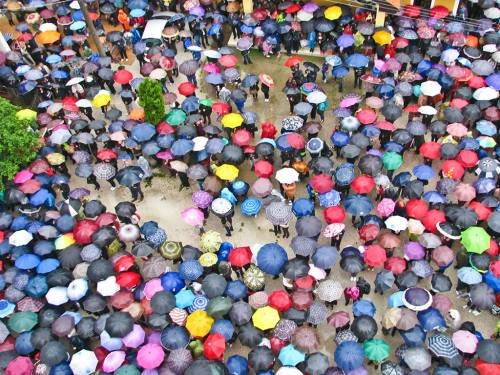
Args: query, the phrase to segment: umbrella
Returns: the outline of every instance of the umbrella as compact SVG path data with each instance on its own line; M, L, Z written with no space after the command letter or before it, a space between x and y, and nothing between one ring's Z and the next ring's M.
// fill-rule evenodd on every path
M305 353L309 353L315 351L319 346L319 337L317 331L311 327L301 326L295 330L292 336L292 340L291 341L295 348Z
M309 355L306 359L305 365L306 365L305 371L309 374L314 375L320 375L324 374L329 366L328 357L321 353L317 352Z
M468 252L480 254L488 249L490 245L490 237L484 229L480 227L475 227L471 226L461 233L461 242L464 246Z
M286 252L282 247L275 243L271 243L265 245L261 247L257 255L257 265L262 271L271 275L278 275L281 271L288 259Z
M272 367L274 363L274 357L271 350L264 346L258 346L253 348L248 355L248 362L251 368L252 368L257 372L265 371Z
M428 345L429 349L432 353L438 357L448 358L452 358L458 355L458 352L451 338L441 333L438 333L433 335L428 338Z
M379 363L385 360L389 357L390 353L390 347L387 342L381 339L370 339L363 344L363 349L366 356L369 360Z
M473 286L470 291L470 295L471 303L475 306L480 309L488 309L492 307L495 302L495 295L493 289L488 286L489 285L482 283Z
M430 354L425 348L421 347L415 347L413 348L409 348L405 351L403 355L403 359L406 364L410 369L418 371L424 371L431 367L431 363L432 359Z
M337 346L334 353L334 358L336 363L342 370L347 371L351 371L362 366L364 361L364 354L363 347L359 344L353 341L346 341Z
M498 351L499 347L499 344L493 340L489 339L484 339L479 342L477 349L477 354L480 359L485 362L497 364L500 363L500 356Z
M296 349L291 343L280 350L278 358L282 365L285 366L295 366L304 361L305 359L305 354Z
M373 205L371 201L368 197L360 195L351 195L346 198L344 205L347 212L354 216L365 216L369 214L373 207Z

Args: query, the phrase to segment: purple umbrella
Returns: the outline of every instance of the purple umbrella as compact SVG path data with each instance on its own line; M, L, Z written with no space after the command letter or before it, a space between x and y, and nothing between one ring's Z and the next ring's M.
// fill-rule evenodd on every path
M213 199L212 195L205 191L199 190L201 191L196 191L192 196L192 201L198 208L202 208L203 209L209 207Z
M407 243L406 243L403 250L404 250L404 254L407 259L412 260L419 260L424 258L426 253L424 247L417 242L411 241Z
M352 46L354 43L354 39L353 35L348 34L344 34L337 38L336 42L339 47L346 48Z
M191 8L189 11L190 14L199 17L203 17L205 14L205 9L201 6L198 6Z

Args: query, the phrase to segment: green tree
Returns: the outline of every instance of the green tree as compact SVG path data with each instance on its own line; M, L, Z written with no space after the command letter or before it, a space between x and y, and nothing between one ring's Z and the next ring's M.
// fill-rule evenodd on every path
M17 116L16 113L21 109L13 105L6 99L0 98L0 190L4 189L4 183L13 178L16 173L36 157L39 144L39 136L38 132L34 130L36 127L34 116Z
M139 85L138 91L139 105L144 108L145 117L145 121L151 123L155 125L164 120L165 114L165 108L163 95L161 83L155 80L150 79L146 79Z

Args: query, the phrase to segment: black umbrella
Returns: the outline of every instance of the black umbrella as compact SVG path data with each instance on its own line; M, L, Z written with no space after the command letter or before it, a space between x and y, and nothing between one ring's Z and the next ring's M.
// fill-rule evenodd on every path
M82 262L80 255L81 249L77 246L71 246L59 252L57 257L60 262L62 267L68 270L74 269L78 264Z
M106 207L104 206L100 200L94 200L96 199L88 201L87 201L84 206L84 212L85 216L90 218L94 218L98 216L106 211Z
M244 154L242 149L238 146L230 144L229 144L224 147L224 148L222 152L222 161L225 163L236 165L240 165L244 160Z
M40 327L44 327L45 328L50 327L55 320L61 315L61 312L55 309L51 308L45 308L38 313Z
M50 342L54 340L54 336L52 334L51 330L48 328L40 327L32 331L30 340L32 345L35 349L39 350L45 345Z
M411 135L416 136L424 136L427 130L426 125L419 121L412 121L407 124L406 129Z
M475 269L482 273L486 273L488 270L491 262L491 258L490 257L487 253L479 254L472 253L469 257L469 261L471 266Z
M333 162L328 158L326 157L318 157L320 158L316 158L312 159L309 165L310 168L318 172L327 174L331 174L332 171L334 166Z
M445 216L459 228L459 229L464 230L472 226L477 224L478 219L477 215L475 211L469 208L453 205L451 205L445 208Z
M128 166L118 171L115 177L122 186L131 187L141 182L144 175L144 171L140 167L134 166Z
M386 104L382 109L381 111L384 116L388 121L393 122L399 118L402 114L402 109L399 107L393 104Z
M99 259L90 263L90 264L87 270L87 276L90 281L98 282L99 281L104 280L109 277L114 275L114 270L113 263L106 259Z
M404 192L406 196L410 199L417 199L421 197L424 192L424 185L422 181L418 180L414 180L407 182L404 186Z
M119 41L123 38L123 36L122 32L118 31L114 31L107 33L106 39L108 42L115 43Z
M287 279L295 280L301 277L307 276L310 268L308 263L306 259L302 258L293 258L286 263L283 269L283 273L284 277L289 278Z
M315 30L319 32L323 32L326 33L332 31L334 28L334 24L326 19L324 18L320 18L316 20L315 19L314 24Z
M122 112L118 109L116 107L112 106L106 113L105 118L111 121L116 121L122 114Z
M298 325L300 325L304 323L306 319L307 312L306 311L298 310L295 308L291 308L283 312L283 313L281 317L284 319L288 319L293 321Z
M437 292L447 292L447 291L451 290L452 284L452 283L449 277L441 273L435 273L432 275L431 284L432 290L433 290Z
M121 338L125 336L133 330L134 320L128 312L119 311L113 313L108 317L106 321L105 328L106 332L112 337L116 337Z
M413 271L407 270L405 271L404 271L396 277L396 285L402 290L412 287L416 286L418 282L418 277Z
M179 72L188 76L195 74L198 68L198 62L195 60L187 60L185 61L179 65Z
M229 314L230 318L234 324L241 326L249 322L253 313L251 306L247 302L241 301L237 301L239 302L234 303L231 310Z
M117 234L114 228L110 226L104 226L100 228L97 231L92 234L92 242L97 246L100 248L105 248L110 245L113 241L113 240L117 238Z
M366 315L362 315L355 318L352 323L350 327L351 331L355 334L359 341L359 342L363 342L372 338L377 334L378 327L376 321L370 316Z
M273 365L275 360L272 350L265 346L259 346L252 349L248 355L248 361L250 366L256 373L270 369Z
M121 202L116 205L114 209L115 209L115 212L118 217L129 218L133 216L136 213L137 209L135 205L131 202L125 201L126 202Z
M308 61L306 61L303 63L304 67L305 67L314 71L317 72L320 70L320 67L313 63Z
M440 150L440 154L442 159L445 160L449 160L453 159L457 156L460 151L460 149L457 145L450 143L445 143L441 145Z
M164 315L155 313L153 313L148 317L147 321L148 325L154 330L156 331L160 331L167 327L170 323L169 318L168 320L168 315Z
M174 295L170 292L166 291L156 292L151 301L151 307L154 312L160 314L168 314L172 309L176 307L176 303Z
M212 273L205 277L202 283L202 289L205 294L207 298L211 299L222 295L226 289L227 283L226 279L222 276L218 274Z
M472 98L472 90L470 87L466 86L462 86L456 90L454 95L455 97L463 99L468 100Z
M306 360L305 365L306 365L305 372L311 375L324 375L329 366L329 360L326 355L322 353L317 352L309 355Z
M88 316L81 319L78 323L76 327L76 331L79 336L84 339L92 338L95 334L94 330L96 321L93 317Z
M341 269L348 273L352 275L354 275L360 272L364 269L364 263L362 259L358 256L356 255L348 255L350 256L345 256L341 258L340 265Z
M401 145L405 145L410 143L413 139L412 135L406 130L404 129L398 129L392 133L392 140L400 144Z
M435 121L431 123L429 129L433 134L442 135L446 134L446 129L447 125L444 122L440 121Z
M16 188L10 187L12 188L7 188L4 192L4 194L3 199L6 204L10 205L23 204L28 202L28 199L25 194L18 189Z
M57 341L51 341L43 346L40 352L40 361L48 366L53 366L67 359L68 354L65 347L61 342Z
M186 375L213 375L217 374L216 372L212 372L212 367L211 369L212 362L209 361L205 359L199 359L191 363L184 373ZM173 373L171 370L170 371Z
M381 158L377 156L368 154L360 158L358 165L358 167L362 173L372 176L376 176L381 170L383 166L383 164Z
M375 286L377 291L381 291L383 293L388 290L392 287L395 281L395 277L393 273L391 271L387 270L383 270L383 271L378 272L375 279Z
M457 122L461 123L464 119L464 117L460 109L453 107L449 107L444 110L444 116L447 121L451 123Z
M61 286L63 287L68 285L73 279L71 272L68 270L64 269L60 268L62 269L57 269L51 272L47 275L47 280L46 278L47 283L50 287Z
M360 148L361 149L365 149L370 145L370 141L369 138L361 133L356 133L350 138L349 142L354 145Z
M311 256L316 249L317 245L317 241L307 237L301 236L295 236L292 240L290 246L296 255L305 256Z
M262 157L269 156L274 154L274 149L273 145L267 142L262 142L256 145L256 153L257 155Z
M168 350L174 350L184 348L188 345L190 339L190 335L188 330L184 327L173 325L165 328L161 333L161 338L160 336L162 346Z
M106 81L112 80L113 78L114 73L113 70L107 67L102 67L104 68L100 68L97 73L100 78Z
M361 151L361 149L357 146L352 144L348 144L341 148L341 156L348 159L353 158L354 158L360 155Z
M481 117L481 109L475 104L470 104L468 105L462 109L462 113L467 121L474 122L480 119Z
M314 216L305 216L298 219L295 226L298 235L306 237L314 238L321 233L322 224L321 220Z
M238 338L241 344L250 348L253 348L260 344L264 336L261 331L254 327L250 322L246 324L241 326L238 334Z
M482 310L486 310L491 308L495 303L496 299L495 298L495 293L491 287L484 283L474 285L471 289L470 294L470 299L472 304L478 308Z
M476 353L480 359L488 363L496 364L500 364L500 343L495 341L491 339L484 339L479 342Z
M500 213L499 211L495 211L489 216L487 222L488 228L492 230L494 233L498 235L500 232Z

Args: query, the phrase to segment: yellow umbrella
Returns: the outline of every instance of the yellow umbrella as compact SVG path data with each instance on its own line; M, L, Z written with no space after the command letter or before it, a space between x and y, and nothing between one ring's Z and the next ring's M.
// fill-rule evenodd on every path
M224 127L233 129L238 127L242 125L244 120L242 116L240 114L236 113L230 113L225 115L224 116L221 122Z
M336 20L340 18L342 14L342 9L338 6L330 6L330 7L326 9L324 13L324 17L329 20Z
M41 44L51 44L58 41L60 38L60 33L56 31L50 30L49 30L39 34L35 37L36 41Z
M214 265L218 262L218 258L216 254L214 253L209 252L202 254L199 258L199 263L204 267L210 267Z
M228 164L224 164L216 168L215 175L218 177L223 180L229 181L233 181L234 180L238 177L239 171L235 166Z
M21 120L25 120L32 121L36 119L37 115L38 114L34 111L30 109L21 109L23 110L19 110L16 114L17 119Z
M196 310L188 316L185 324L186 328L189 332L194 338L203 338L209 333L214 322L214 319L208 315L205 311L201 310Z
M65 161L65 156L60 153L51 153L45 156L50 165L60 165L64 163Z
M389 44L392 40L392 36L389 32L384 30L381 30L376 32L372 36L374 40L378 45L384 45Z
M95 107L101 107L107 105L111 100L111 98L109 94L105 92L103 92L98 94L97 94L92 101L92 105Z
M73 233L67 233L55 239L55 246L56 250L62 250L70 246L71 245L76 243L75 239L74 238Z
M260 308L256 310L252 317L252 321L254 326L259 329L264 330L272 329L276 326L280 319L279 314L277 310L269 306L265 306Z

